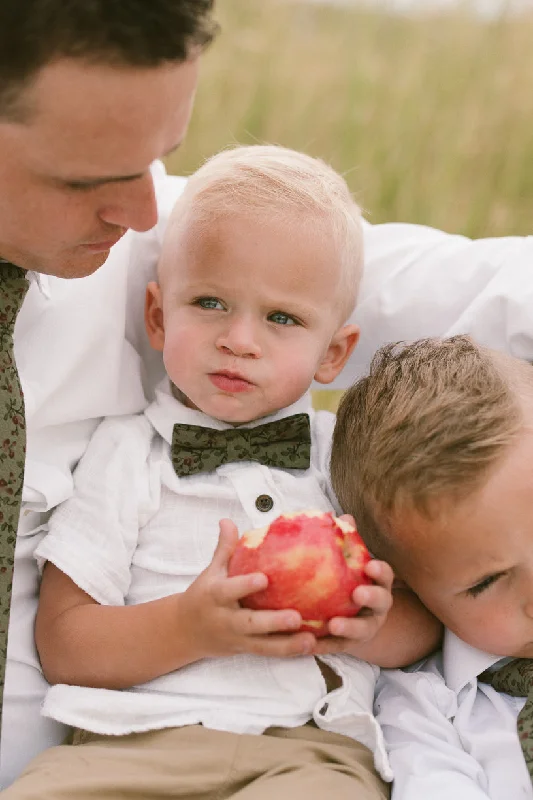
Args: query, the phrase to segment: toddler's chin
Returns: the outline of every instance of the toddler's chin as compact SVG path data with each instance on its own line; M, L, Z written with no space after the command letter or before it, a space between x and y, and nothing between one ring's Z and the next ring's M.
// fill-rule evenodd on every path
M208 415L221 421L235 426L244 425L257 419L264 415L260 409L250 408L243 408L238 401L233 402L234 398L224 398L221 402L217 402L212 404L209 410L203 411Z
M173 393L176 398L187 407L199 411L212 418L236 426L245 424L252 421L257 418L255 410L243 408L239 402L230 396L204 400L197 398L190 398L181 391L176 389Z

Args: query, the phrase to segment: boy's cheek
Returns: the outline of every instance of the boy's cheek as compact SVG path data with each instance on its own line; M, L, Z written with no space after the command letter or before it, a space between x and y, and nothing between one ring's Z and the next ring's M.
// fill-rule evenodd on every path
M480 650L497 655L517 655L514 651L522 646L515 632L512 615L507 614L494 607L480 609L477 613L470 608L464 606L455 610L449 619L444 618L443 622L448 627L460 638L472 646ZM476 603L476 598L468 598L469 603ZM532 639L533 637L533 624L532 626Z

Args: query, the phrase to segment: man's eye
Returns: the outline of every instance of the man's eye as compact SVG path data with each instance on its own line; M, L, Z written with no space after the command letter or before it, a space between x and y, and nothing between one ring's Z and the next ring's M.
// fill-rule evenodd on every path
M98 184L92 183L88 183L72 181L73 182L67 182L65 185L69 190L82 192L97 188Z
M297 320L289 315L283 312L274 312L269 315L268 320L280 325L296 325L298 324Z
M501 577L502 573L488 576L478 583L467 590L467 594L472 597L475 597L482 593L497 581Z
M224 309L224 306L218 298L210 297L202 297L195 300L195 304L205 309Z

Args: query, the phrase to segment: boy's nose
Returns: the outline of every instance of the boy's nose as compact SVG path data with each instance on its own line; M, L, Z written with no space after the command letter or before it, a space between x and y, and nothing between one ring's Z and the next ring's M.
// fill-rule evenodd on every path
M231 320L217 340L217 347L222 350L239 357L258 358L261 356L261 349L258 338L258 334L252 320L243 318Z
M530 620L533 620L533 598L530 593L530 595L525 602L524 607L525 613Z
M524 585L521 586L520 590L522 598L522 605L524 612L530 620L533 620L533 572L530 571Z

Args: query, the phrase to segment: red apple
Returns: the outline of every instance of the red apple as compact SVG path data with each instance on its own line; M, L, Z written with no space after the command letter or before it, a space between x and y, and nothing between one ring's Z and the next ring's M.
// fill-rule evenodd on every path
M367 548L354 527L331 513L310 510L281 516L264 528L245 532L240 539L229 562L228 572L230 576L261 572L268 577L267 589L246 596L240 603L247 608L265 610L294 609L301 613L303 621L301 629L311 631L318 637L327 635L327 621L336 616L352 617L361 609L352 600L353 590L359 585L372 583L363 570L370 558Z

